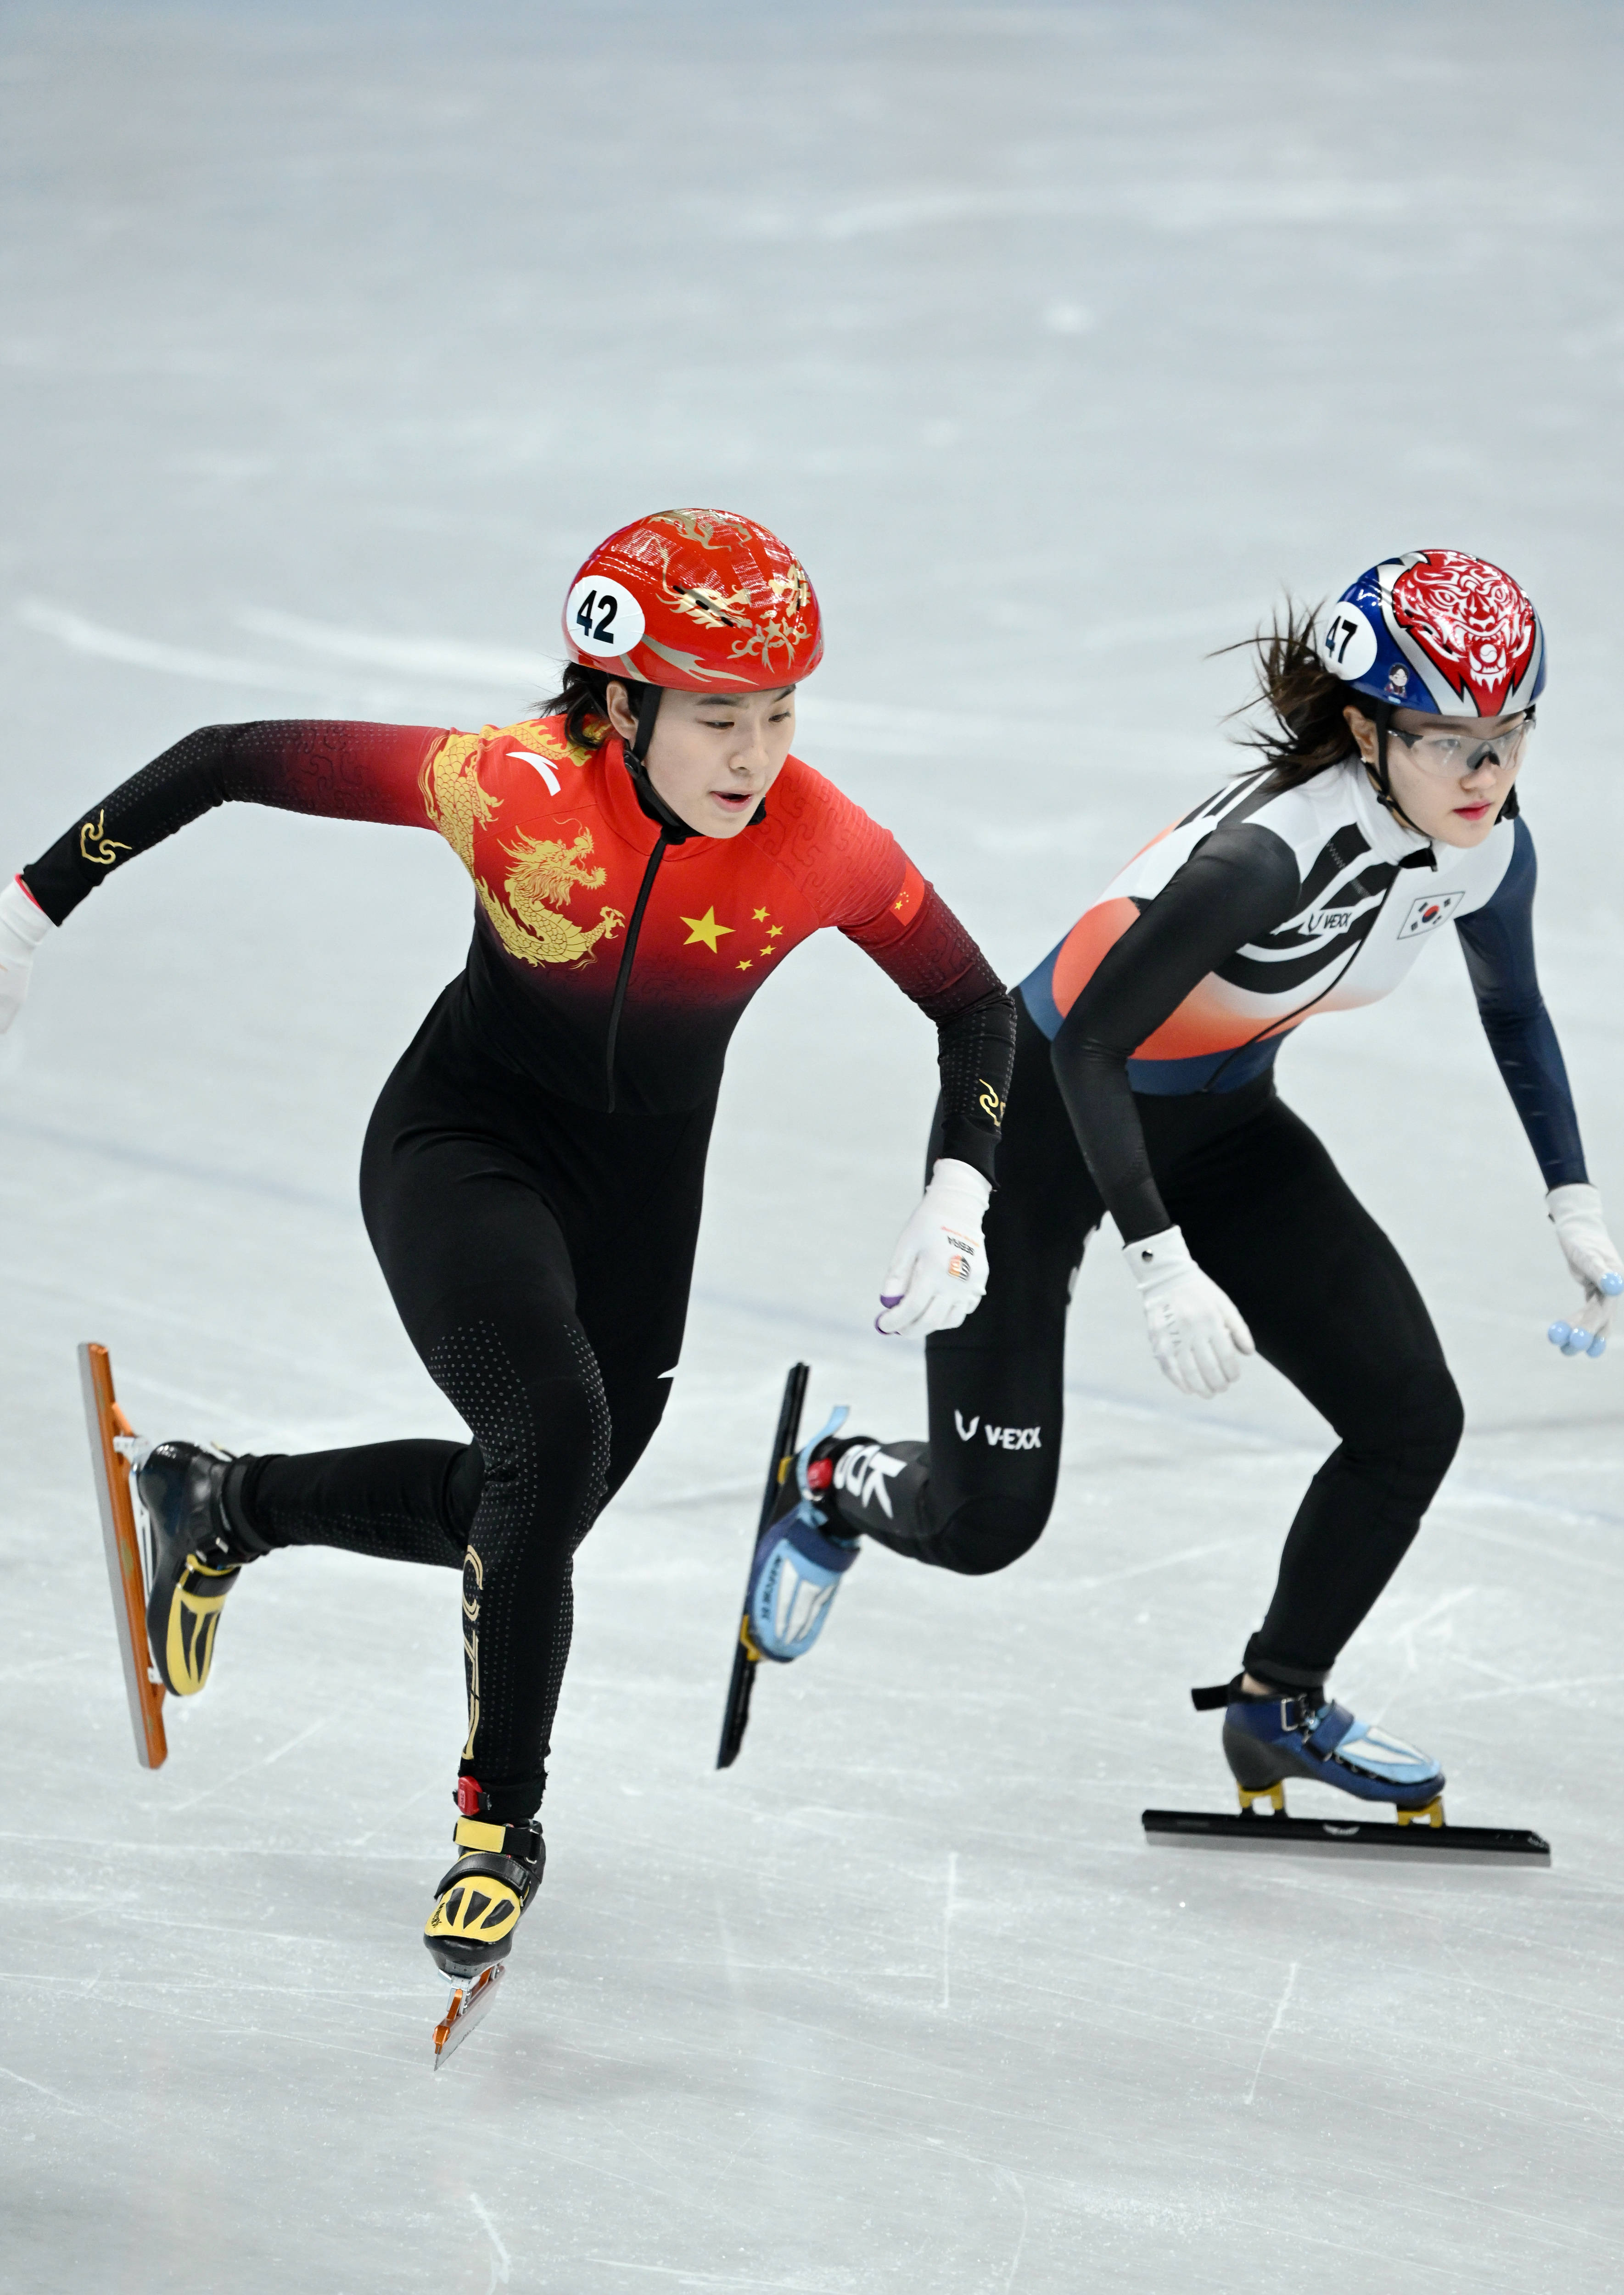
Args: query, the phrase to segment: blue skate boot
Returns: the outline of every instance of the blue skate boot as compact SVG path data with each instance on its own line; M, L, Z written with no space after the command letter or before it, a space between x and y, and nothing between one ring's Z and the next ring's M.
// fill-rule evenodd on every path
M834 1478L833 1442L849 1415L848 1406L836 1406L823 1427L796 1456L792 1474L784 1478L779 1503L757 1544L746 1595L746 1625L755 1655L786 1662L807 1654L820 1636L841 1580L857 1557L859 1540L830 1532L833 1507L820 1501Z
M1237 1785L1242 1810L1251 1815L1255 1802L1267 1801L1277 1813L1285 1815L1285 1781L1299 1776L1328 1785L1364 1801L1391 1804L1400 1825L1423 1818L1434 1826L1443 1825L1444 1774L1436 1760L1326 1698L1323 1688L1261 1695L1245 1691L1240 1674L1226 1686L1190 1693L1197 1710L1224 1709L1223 1750Z

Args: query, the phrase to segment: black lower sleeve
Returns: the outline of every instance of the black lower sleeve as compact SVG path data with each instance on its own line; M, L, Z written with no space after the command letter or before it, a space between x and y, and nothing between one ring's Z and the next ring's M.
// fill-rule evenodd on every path
M939 1154L969 1164L992 1183L996 1181L995 1158L1014 1063L1016 1034L1015 1006L1009 995L1000 990L985 995L951 1019L938 1023L940 1080Z
M333 818L427 825L414 782L418 764L438 734L436 729L322 720L274 720L203 727L187 735L113 790L20 873L30 894L51 920L59 924L112 871L222 804L249 802Z

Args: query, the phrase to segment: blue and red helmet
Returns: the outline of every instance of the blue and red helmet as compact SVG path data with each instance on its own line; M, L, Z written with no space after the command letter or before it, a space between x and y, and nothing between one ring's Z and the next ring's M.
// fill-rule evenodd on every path
M1380 562L1360 576L1322 616L1317 642L1326 666L1353 690L1391 706L1446 715L1494 718L1530 707L1546 684L1544 630L1532 601L1511 576L1489 562L1455 550L1432 549L1405 553Z

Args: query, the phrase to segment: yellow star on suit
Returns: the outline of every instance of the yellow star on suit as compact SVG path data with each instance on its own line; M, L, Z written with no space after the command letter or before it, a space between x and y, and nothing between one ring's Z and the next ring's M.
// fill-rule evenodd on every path
M730 933L735 929L717 922L713 904L701 918L681 917L681 921L690 927L689 936L683 946L702 943L714 952L719 952L719 937Z

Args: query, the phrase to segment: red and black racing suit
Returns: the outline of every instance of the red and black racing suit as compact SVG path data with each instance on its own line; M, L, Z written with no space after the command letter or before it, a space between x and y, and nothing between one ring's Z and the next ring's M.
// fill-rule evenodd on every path
M383 1090L364 1140L360 1188L366 1226L404 1323L426 1367L471 1430L469 1445L417 1440L241 1463L227 1481L226 1504L269 1547L314 1543L462 1570L469 1721L461 1769L481 1782L494 1821L520 1822L536 1809L570 1636L572 1554L653 1435L681 1350L709 1135L727 1043L748 999L800 940L834 926L865 950L938 1025L943 1106L941 1148L990 1177L1013 1054L1013 1007L978 949L885 829L807 765L791 757L750 826L726 841L657 822L640 800L616 739L595 749L570 745L561 719L535 719L481 733L345 723L257 723L196 731L118 788L23 873L29 893L57 923L109 874L215 805L233 800L439 830L474 878L477 921L466 969L442 994Z

